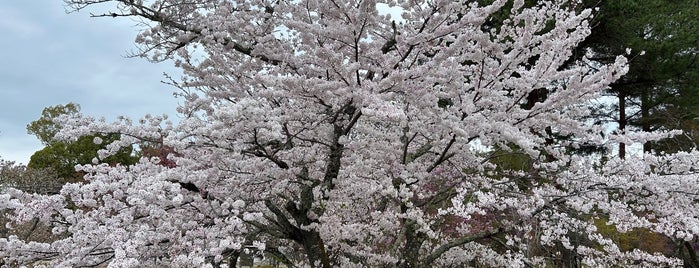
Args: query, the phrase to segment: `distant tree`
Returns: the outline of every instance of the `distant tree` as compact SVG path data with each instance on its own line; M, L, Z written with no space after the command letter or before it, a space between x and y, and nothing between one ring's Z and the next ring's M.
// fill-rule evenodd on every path
M149 141L143 142L138 145L139 149L139 156L149 158L156 158L159 164L166 167L172 168L176 167L176 163L173 159L180 156L173 147L163 144L162 138L156 141Z
M578 50L579 58L584 56L586 52L592 52L592 60L604 63L609 63L615 60L616 55L625 54L629 56L629 72L619 80L612 84L609 93L618 99L617 105L612 110L617 115L611 115L619 125L619 132L625 132L630 126L649 132L660 129L684 129L688 135L676 136L657 142L645 142L642 149L648 153L653 149L672 152L694 148L699 137L696 132L697 118L699 114L699 43L699 2L695 0L650 0L646 1L626 0L605 1L589 0L584 2L586 6L600 9L592 21L591 35L581 43ZM621 143L619 147L619 156L623 158L626 153L626 144Z
M55 142L48 146L34 153L30 158L28 165L29 169L36 169L49 168L53 170L58 177L79 179L83 174L74 170L76 165L90 164L98 155L98 151L104 148L104 145L117 140L119 136L118 134L109 134L105 135L99 134L95 134L81 137L73 142ZM122 164L127 165L135 163L136 157L132 156L133 148L129 147L123 149L118 153L102 160L102 162L113 164ZM94 143L97 136L103 142L99 144Z
M0 159L0 190L10 188L15 188L26 192L33 193L47 194L50 193L58 193L63 183L58 183L58 179L54 172L50 169L32 169L12 161L7 161Z
M54 137L61 129L60 125L54 122L54 119L62 115L76 114L80 112L80 105L73 103L67 103L69 104L52 106L44 108L40 118L27 125L27 131L28 133L36 136L44 145L48 146L54 143Z
M28 132L37 136L46 147L36 152L31 156L27 167L31 169L44 169L49 168L60 178L77 180L81 178L81 173L75 171L75 166L81 164L90 164L98 155L98 151L105 148L105 145L110 143L118 139L120 135L112 133L102 134L94 134L80 137L73 141L59 141L54 139L54 137L62 127L54 121L62 115L69 115L79 113L81 107L77 104L69 103L65 105L50 106L44 109L41 117L37 120L30 123L27 127ZM102 160L102 162L113 164L123 164L127 165L135 163L137 158L132 155L133 150L132 147L121 148L119 152Z

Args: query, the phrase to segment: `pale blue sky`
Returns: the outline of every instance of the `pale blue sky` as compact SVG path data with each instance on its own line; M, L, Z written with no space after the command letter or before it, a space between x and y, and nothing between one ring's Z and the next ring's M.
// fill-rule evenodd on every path
M26 133L25 125L39 117L43 107L72 102L80 104L84 114L112 119L119 115L138 118L146 114L167 114L176 119L175 109L179 100L173 97L174 89L160 82L163 78L163 71L179 78L179 72L169 63L154 64L140 58L127 58L128 52L135 49L134 40L137 29L134 22L124 18L90 18L89 12L100 12L95 10L88 10L77 13L66 14L62 0L1 0L0 8L0 158L26 163L33 152L43 148L37 139Z

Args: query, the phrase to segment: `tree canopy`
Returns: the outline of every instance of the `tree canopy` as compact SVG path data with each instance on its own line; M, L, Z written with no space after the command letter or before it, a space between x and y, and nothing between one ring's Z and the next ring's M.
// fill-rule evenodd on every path
M590 35L580 46L581 50L588 49L595 53L594 60L602 62L612 62L617 55L630 51L629 72L619 80L612 84L611 92L619 98L619 106L615 109L618 115L614 116L618 121L622 131L627 127L636 127L646 131L661 129L684 129L687 135L677 136L658 142L644 144L644 150L649 153L654 146L657 152L684 150L696 147L696 119L699 114L699 62L696 58L699 54L699 19L699 2L691 0L660 0L642 1L621 0L617 1L586 1L585 6L600 8L593 20L594 27Z
M683 260L645 248L629 248L613 235L631 232L660 236L680 241L695 241L699 235L698 183L696 177L699 155L695 150L661 155L643 154L602 161L576 153L575 148L661 140L677 133L670 131L629 131L603 136L603 128L589 123L594 101L630 69L626 57L616 54L610 62L595 61L593 52L576 59L573 54L591 32L591 10L577 5L577 1L465 1L371 1L85 0L65 0L74 11L94 5L117 4L100 18L134 17L146 22L136 41L144 57L154 60L172 60L184 70L185 78L172 84L182 90L181 122L173 125L164 117L147 116L136 121L125 118L109 123L79 114L61 117L60 141L104 133L120 134L100 151L100 161L132 145L147 142L160 149L130 166L101 163L78 165L86 181L65 185L57 195L34 195L11 189L0 195L0 209L11 210L13 222L20 224L37 219L63 236L55 241L39 243L13 236L0 239L0 258L8 265L143 267L235 267L243 253L263 254L293 267L507 267L637 265L678 266Z
M93 163L93 159L98 158L98 151L102 149L108 144L118 139L119 133L97 133L79 137L75 140L57 140L53 137L63 128L55 121L61 116L77 115L80 111L79 104L69 103L65 105L59 105L47 107L43 110L41 117L27 125L28 132L37 136L42 143L46 145L44 148L34 153L31 157L27 167L31 169L51 169L57 178L65 180L74 180L82 177L82 173L75 170L75 165L81 165ZM116 164L118 163L127 165L133 164L136 160L132 153L132 147L127 147L121 149L118 153L102 160L106 163Z
M41 117L27 125L27 131L28 133L36 136L45 146L49 146L55 143L54 137L60 130L61 126L54 122L55 119L62 115L76 114L80 112L80 105L73 103L69 103L65 105L59 105L47 107L42 110Z

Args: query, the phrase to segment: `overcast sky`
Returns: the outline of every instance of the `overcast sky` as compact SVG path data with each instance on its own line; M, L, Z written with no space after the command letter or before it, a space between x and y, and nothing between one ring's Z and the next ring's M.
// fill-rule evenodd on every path
M143 59L126 57L135 47L133 41L136 34L135 22L125 18L89 18L90 10L66 14L62 1L54 0L1 0L0 5L0 73L0 158L26 164L33 153L43 147L35 137L26 133L26 125L39 117L44 107L71 102L81 104L83 114L112 119L119 115L139 118L146 114L166 114L176 118L175 110L179 100L173 97L174 88L161 83L164 72L179 78L179 72L169 63L154 64Z

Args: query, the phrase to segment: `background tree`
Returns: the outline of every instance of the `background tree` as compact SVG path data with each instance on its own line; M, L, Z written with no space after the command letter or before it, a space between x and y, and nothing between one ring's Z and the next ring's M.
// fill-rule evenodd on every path
M663 0L643 1L624 1L590 1L587 6L595 6L599 9L591 35L582 43L581 47L596 53L596 60L606 62L627 49L631 49L629 72L618 81L612 84L610 92L616 95L619 104L616 108L619 127L622 131L627 128L634 127L646 132L677 129L683 130L685 134L653 142L643 142L643 153L657 153L696 149L697 141L697 118L699 111L699 44L699 1L667 1ZM696 252L697 240L680 239L675 241L676 246L671 247L678 257L683 258L687 267L699 267ZM657 235L653 241L646 239L645 244L662 244L668 238ZM624 157L626 148L622 142L619 149L619 156Z
M644 153L674 152L696 148L697 132L697 113L699 106L699 68L697 60L699 19L699 6L696 1L623 1L585 1L577 8L597 8L591 23L591 33L574 52L571 62L587 57L594 62L607 63L614 61L617 55L626 54L630 57L628 73L610 86L609 94L617 100L604 99L589 119L597 124L604 124L609 121L616 122L622 132L628 129L639 129L645 132L680 129L684 131L684 135L673 136L659 141L642 142ZM696 241L670 241L668 237L636 230L633 235L617 233L607 230L604 235L610 237L624 237L628 242L656 247L656 251L683 258L687 266L698 267L696 255ZM594 153L606 161L610 149L590 144L571 148L577 154ZM623 159L628 151L625 143L621 141L617 153ZM557 137L553 135L553 140L560 144L571 137ZM534 6L539 1L525 1L526 5ZM495 160L505 158L509 156L500 156ZM516 160L520 155L510 156ZM598 224L599 229L606 228ZM499 12L506 13L506 9Z
M139 144L139 154L141 157L152 158L156 158L159 163L160 164L167 167L172 168L176 167L176 163L173 159L179 156L173 147L163 145L162 140L151 142L143 142Z
M56 194L62 185L57 183L54 183L57 179L54 172L49 169L29 169L25 166L11 161L7 161L0 159L0 181L1 189L14 188L27 192L45 194L51 193Z
M630 49L629 72L618 81L612 84L610 91L618 100L617 115L612 117L617 121L622 132L628 127L637 127L646 132L661 129L682 129L689 135L677 136L656 143L655 148L658 152L683 150L695 148L697 118L699 110L699 62L697 56L699 45L699 2L691 0L670 1L666 0L638 1L621 0L619 1L587 1L586 6L598 8L593 24L591 35L581 44L579 51L581 57L587 50L595 54L592 58L596 61L603 62L613 61L616 55L624 54ZM652 142L644 142L643 152L650 152L653 147ZM624 158L626 145L621 143L619 147L619 156Z
M55 119L62 115L78 114L80 111L80 105L73 103L69 103L65 105L59 105L47 107L42 110L41 117L27 125L27 131L28 133L36 136L46 147L56 142L53 137L60 131L61 126L54 122Z
M82 173L75 171L75 166L92 163L94 158L98 157L98 151L105 148L105 145L111 143L119 138L119 134L108 133L106 134L95 134L80 137L72 141L61 141L54 139L55 135L60 131L61 126L54 121L61 116L74 115L80 113L80 108L79 104L69 103L65 105L50 106L44 109L40 118L30 123L27 127L28 133L36 135L39 139L46 147L36 152L31 156L27 167L31 169L49 169L53 171L57 177L66 180L77 180L82 177ZM132 147L122 149L116 154L115 154L101 161L112 164L122 164L126 165L134 163L137 159L132 153Z
M79 115L61 119L65 124L56 139L104 133L123 134L105 148L108 153L145 141L163 143L175 165L165 165L156 156L127 167L103 163L81 166L86 182L66 184L58 195L35 196L15 191L0 195L0 207L11 210L17 224L38 218L66 236L51 243L30 243L14 236L0 240L0 257L19 265L43 259L53 266L95 266L105 263L117 267L198 267L235 266L241 253L252 248L296 266L325 267L373 267L556 266L568 259L571 266L638 265L677 266L682 260L636 248L627 250L597 228L599 220L621 232L638 229L688 241L699 235L696 171L699 153L691 152L610 160L604 164L569 149L588 144L607 146L598 126L589 126L590 102L627 71L626 58L618 57L609 64L585 58L570 61L574 51L590 32L589 10L578 9L573 1L541 1L531 6L522 1L495 1L482 6L473 1L250 1L198 0L139 1L68 0L73 9L112 2L118 5L103 17L131 16L149 21L137 39L145 56L157 60L174 59L187 76L175 85L183 90L182 120L178 125L166 124L163 117L147 117L136 124L126 119L110 124ZM620 137L634 142L663 138L662 133L629 133ZM394 18L383 13L387 7L395 7L401 15ZM549 142L553 135L569 138L559 142ZM515 159L500 158L501 154L520 155ZM495 28L490 19L497 15L499 22Z

